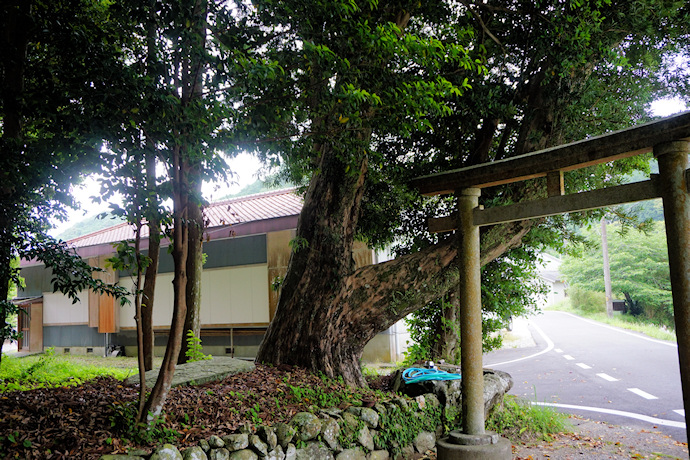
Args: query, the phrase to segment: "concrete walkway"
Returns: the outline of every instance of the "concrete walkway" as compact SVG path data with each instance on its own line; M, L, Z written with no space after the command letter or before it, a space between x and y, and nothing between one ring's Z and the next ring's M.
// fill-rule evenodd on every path
M517 317L513 318L511 331L502 330L503 338L503 343L502 348L524 348L536 346L529 328L530 321L529 318Z
M205 360L188 363L176 366L172 386L189 385L196 385L214 381L218 381L228 376L243 372L249 372L254 370L255 366L253 362L227 357L222 357L218 356L210 360ZM148 388L153 387L158 377L159 369L154 369L146 373L146 384ZM126 383L132 385L139 384L139 374L127 378Z

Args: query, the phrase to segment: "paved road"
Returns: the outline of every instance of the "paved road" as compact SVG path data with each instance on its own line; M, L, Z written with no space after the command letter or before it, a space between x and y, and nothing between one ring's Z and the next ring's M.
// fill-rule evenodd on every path
M679 441L686 442L685 421L676 344L651 339L643 335L594 322L567 313L550 311L529 319L529 329L535 342L533 347L500 350L484 355L484 366L509 372L515 381L512 393L536 402L554 406L565 412L582 415L594 420L601 420L614 424L650 430L659 430Z

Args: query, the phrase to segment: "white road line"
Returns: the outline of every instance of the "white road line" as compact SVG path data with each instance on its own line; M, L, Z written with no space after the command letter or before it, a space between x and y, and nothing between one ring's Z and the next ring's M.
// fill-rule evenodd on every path
M676 347L677 349L677 343L659 340L655 339L636 333L631 332L618 328L606 325L595 321L589 320L573 314L565 312L556 312L558 313L562 313L592 324L628 335L644 340L667 346Z
M563 350L559 349L555 349L553 350L557 353L563 353Z
M591 366L588 365L584 363L577 363L576 365L581 368L584 369L591 369Z
M628 392L629 391L638 395L646 399L651 400L658 399L658 397L657 397L637 388L628 388Z
M534 354L524 357L508 361L497 363L491 364L487 364L487 366L491 366L493 367L508 364L525 360L530 359L550 351L554 348L554 344L548 336L544 333L542 329L535 324L531 323L531 326L539 333L543 340L547 343L547 347L543 350Z
M604 373L597 373L599 374L595 374L599 377L610 382L614 382L620 380Z
M569 355L563 355L563 357L567 360L574 360L575 358Z
M683 409L679 409L681 410L674 410L673 412L677 413L682 416L685 417L685 410Z
M571 405L567 404L547 403L532 402L533 405L545 406L561 408L596 412L603 413L625 417L636 419L654 424L655 425L660 425L686 429L686 425L684 422L680 422L656 418L640 414L629 412L595 407Z

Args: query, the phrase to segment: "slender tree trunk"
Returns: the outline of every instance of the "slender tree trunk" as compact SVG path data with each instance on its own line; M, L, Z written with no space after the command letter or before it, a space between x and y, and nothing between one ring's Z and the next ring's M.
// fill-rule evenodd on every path
M201 206L196 203L191 203L189 207L189 215L186 226L189 240L187 262L187 274L188 278L186 292L187 312L185 320L183 341L178 360L178 364L182 364L188 361L186 354L188 349L187 335L190 330L196 337L200 337L201 284L203 268L203 234L204 224ZM200 197L201 189L200 175L195 174L195 193Z
M181 140L172 148L173 165L171 169L173 204L173 248L174 272L173 287L174 293L173 316L165 354L156 383L147 401L145 411L149 422L160 415L169 392L182 345L184 333L184 324L187 313L187 261L189 250L189 233L186 227L186 223L190 217L190 206L196 206L196 200L190 200L195 185L189 181L194 180L190 159L193 155L190 145L196 145L196 139L190 139L189 127L182 123L180 127L176 128L175 137ZM193 7L190 16L191 27L195 33L186 34L184 38L176 67L179 71L179 80L182 114L193 107L197 99L202 98L202 82L205 69L203 61L206 34L207 6L205 0L195 0L188 5Z
M141 232L142 226L141 219L138 219L136 224L135 235L136 278L135 285L135 319L137 331L138 353L137 351L140 386L138 409L138 417L141 421L144 410L146 390L145 361L145 356L142 327L142 296L140 289L142 277L141 254Z
M9 286L12 275L11 260L11 253L9 250L9 244L0 244L0 264L3 264L0 268L0 301L4 301L8 300L9 292ZM0 305L0 364L2 361L2 346L8 337L8 333L5 332L5 327L7 324L8 314L8 310L4 305ZM0 242L9 241L9 235L5 225L0 226Z
M157 198L155 192L157 183L156 172L156 147L150 133L146 133L146 185L148 193L147 197L149 238L148 253L151 262L146 269L142 297L142 344L144 352L144 366L146 371L152 370L155 347L155 335L153 327L153 310L154 306L156 281L158 272L160 249L160 223ZM149 4L149 20L147 30L147 71L150 77L154 79L159 77L156 67L158 66L156 38L157 22L155 8L156 0L151 0Z
M140 421L151 421L159 416L171 387L177 360L181 346L186 312L186 287L187 281L186 266L188 235L184 228L184 222L187 217L188 201L188 185L186 177L186 165L183 159L180 147L176 146L173 150L173 204L174 208L173 241L173 249L172 254L175 267L175 272L173 282L174 295L173 308L173 316L165 355L160 369L158 378L146 402Z
M458 363L460 355L458 330L459 326L459 311L460 307L456 293L450 292L446 303L444 300L444 306L441 317L436 329L437 340L433 348L434 357L438 359L443 359L447 362L452 363Z
M187 363L186 353L188 349L186 338L189 330L198 338L200 335L201 281L203 266L203 238L204 222L201 204L201 187L202 183L201 164L194 161L188 171L188 185L194 197L193 201L189 203L187 219L185 225L188 236L187 272L188 280L186 290L187 311L185 320L183 341L178 360L178 364ZM183 99L192 104L203 99L203 72L205 67L201 59L201 52L191 54L186 73L187 79L183 92ZM207 5L205 0L196 0L195 5L196 16L195 29L199 49L203 49L206 35L206 13Z
M158 270L160 247L159 222L155 221L148 221L149 233L149 246L148 253L151 261L145 272L144 284L142 296L142 310L141 314L142 322L142 345L144 353L144 367L146 371L153 369L153 362L155 346L155 335L153 327L153 313L155 294L156 281Z

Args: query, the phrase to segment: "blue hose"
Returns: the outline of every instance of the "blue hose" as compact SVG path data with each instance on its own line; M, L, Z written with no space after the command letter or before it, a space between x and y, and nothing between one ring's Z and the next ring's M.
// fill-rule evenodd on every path
M458 373L449 373L441 370L420 368L407 368L403 373L403 378L406 384L414 383L433 380L456 380L461 379L461 375Z

